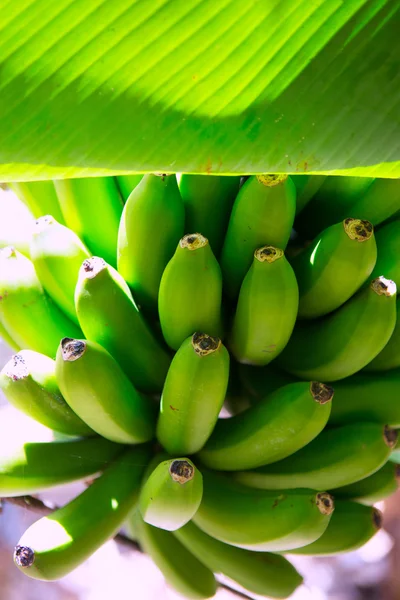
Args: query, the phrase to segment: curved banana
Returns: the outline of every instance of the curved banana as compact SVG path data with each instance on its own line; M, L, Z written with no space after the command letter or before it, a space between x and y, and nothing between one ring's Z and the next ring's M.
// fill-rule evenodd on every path
M30 239L35 220L28 208L15 194L9 191L5 191L0 188L0 248L7 246L11 246L29 258L30 256Z
M164 339L171 348L177 351L183 341L197 331L203 331L212 336L221 337L222 331L221 305L222 299L222 277L219 265L205 237L198 233L186 235L181 239L174 255L166 267L161 279L158 302L160 323Z
M219 256L221 250L233 203L239 190L240 176L217 176L182 174L178 182L180 192L185 208L185 231L200 231L208 240L215 256Z
M309 246L295 257L291 262L299 287L299 305L298 316L302 318L313 319L331 312L346 302L363 284L368 278L375 264L377 256L377 251L373 227L368 221L352 218L346 218L343 222L337 223L322 231Z
M213 597L217 589L217 584L212 571L201 562L170 532L147 524L137 514L135 526L140 544L162 573L168 585L177 591L184 598L196 600L201 600Z
M299 382L282 387L244 412L234 417L219 420L211 436L199 454L199 458L204 465L215 470L236 471L243 469L250 469L275 462L291 455L310 442L322 431L328 420L331 409L331 402L334 392L332 388L318 382ZM311 484L302 487L313 487Z
M81 267L75 292L75 306L79 322L86 337L98 343L110 352L135 386L141 391L150 393L161 392L171 360L167 350L156 338L136 304L128 286L121 275L101 258L93 257L84 261Z
M185 525L194 515L198 509L201 501L203 490L202 474L188 458L178 458L164 461L154 468L141 489L139 501L139 510L144 521L149 524L168 531L173 531Z
M117 241L119 224L123 209L123 203L114 177L87 177L58 180L54 182L63 215L66 223L94 253L104 258L107 262L116 268L117 258Z
M223 404L227 388L229 375L229 353L219 339L203 333L196 333L183 342L173 359L165 383L161 399L160 412L157 425L157 438L166 450L172 455L187 454L193 454L202 448L213 431Z
M387 344L393 332L396 322L396 285L383 277L378 277L366 288L361 290L340 308L323 319L297 324L286 347L277 359L278 365L290 373L304 379L318 379L326 381L335 381L350 376L371 362Z
M79 270L83 260L90 257L89 251L74 232L58 222L52 216L48 215L37 219L31 242L31 255L36 271L41 283L47 292L72 321L78 322L75 309L74 296Z
M0 250L0 322L18 348L28 348L52 357L55 356L60 339L64 336L69 335L79 337L81 333L80 329L72 322L64 314L45 293L37 276L34 266L30 260L10 246Z
M326 493L320 493L307 489L279 492L251 489L223 475L202 469L203 477L203 497L199 508L193 519L194 523L206 533L220 541L243 548L256 551L278 551L303 546L316 540L325 531L334 508L333 497Z
M386 277L394 281L400 290L400 262L398 258L400 254L400 220L396 220L381 227L375 232L375 236L377 247L377 260L371 275L371 279L379 276L385 273Z
M331 490L353 483L371 475L386 463L397 440L397 431L375 423L361 422L323 431L309 444L287 458L278 462L261 467L254 471L242 471L234 475L235 479L244 485L260 489L274 490L300 488L311 488L319 490Z
M400 466L389 461L385 465L370 476L349 485L341 487L335 489L334 494L335 498L343 498L352 500L365 505L372 505L385 499L393 494L397 491L398 487L400 472Z
M118 234L118 270L131 288L135 299L142 308L151 312L156 312L161 278L164 270L184 232L184 208L182 199L180 195L175 175L162 175L146 174L130 195L124 207Z
M120 175L115 178L117 184L123 199L125 203L131 193L139 183L143 177L143 175Z
M174 532L174 536L199 560L215 573L220 573L230 578L250 592L256 594L264 595L273 598L286 598L292 594L301 583L303 579L290 562L282 556L269 553L253 552L223 543L206 534L193 523L189 522L181 528Z
M353 502L336 500L335 503L335 510L330 522L326 530L320 538L311 544L295 550L291 550L289 554L295 554L327 556L353 551L359 548L369 541L380 529L382 524L382 514L378 509Z
M264 246L255 250L253 262L242 283L231 331L229 337L229 346L232 353L239 362L261 366L265 366L280 354L286 345L294 328L298 309L299 294L297 282L292 268L281 250L272 246Z
M396 324L392 334L388 342L381 351L363 370L367 372L385 372L400 367L400 297L397 298L396 305L396 311L397 315Z
M17 196L29 209L33 216L37 219L45 215L51 214L60 223L64 224L64 220L54 186L53 181L33 181L31 182L17 182L7 184L10 188Z
M296 216L304 209L321 187L325 181L327 176L309 175L298 175L292 174L291 178L296 188Z
M379 423L383 425L387 424L391 427L400 428L400 404L398 400L400 393L400 368L380 374L358 373L335 383L335 400L333 404L331 414L328 422L329 426L333 426L351 423L355 423L365 420Z
M54 486L71 482L93 475L102 470L124 450L124 446L113 443L101 437L93 437L82 439L71 438L55 432L34 421L9 405L0 409L0 496L7 497L35 494Z
M286 175L261 175L250 177L240 189L233 206L221 254L220 260L224 284L224 289L229 298L233 300L237 297L243 280L252 262L254 251L261 246L268 244L284 250L288 242L294 219L296 207L296 189L290 177Z
M68 435L87 436L94 435L94 431L89 428L71 409L62 396L55 379L55 361L45 355L29 350L22 350L8 361L0 373L0 387L7 399L12 405L40 423L54 430Z
M154 436L156 413L156 409L151 400L140 395L132 385L115 360L103 347L92 341L67 338L62 338L56 357L56 378L62 394L74 412L95 431L107 439L115 442L136 444L150 440Z
M28 528L19 541L14 552L14 562L23 573L31 578L48 581L56 580L70 573L87 559L102 545L118 531L127 515L137 501L142 474L150 453L148 446L132 448L126 451L98 478L82 493L66 505L50 515L40 519Z

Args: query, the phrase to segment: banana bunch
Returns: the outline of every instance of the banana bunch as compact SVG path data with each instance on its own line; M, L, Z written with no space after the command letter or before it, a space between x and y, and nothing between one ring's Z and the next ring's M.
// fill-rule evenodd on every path
M0 410L0 497L44 493L49 487L92 477L84 492L29 527L15 546L14 563L29 577L50 581L67 575L124 526L160 569L168 583L186 598L205 599L215 595L218 575L225 575L252 594L287 599L303 581L285 554L330 555L356 549L373 537L382 524L382 515L374 505L396 492L399 469L394 462L400 416L400 324L396 285L400 285L400 181L365 178L265 174L246 177L150 174L10 184L15 196L8 197L10 231L0 230L0 335L16 352L0 371L0 387L10 404Z

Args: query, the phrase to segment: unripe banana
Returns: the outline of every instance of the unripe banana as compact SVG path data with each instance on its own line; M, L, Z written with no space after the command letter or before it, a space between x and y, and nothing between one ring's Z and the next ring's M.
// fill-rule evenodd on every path
M365 366L375 358L388 342L396 324L396 285L383 277L378 277L366 288L361 290L340 308L323 319L297 324L286 347L277 360L279 365L286 371L303 379L319 379L325 381L335 381L350 376Z
M75 304L77 316L85 336L103 346L117 361L134 385L141 391L150 393L161 392L171 360L167 351L156 338L136 304L128 286L121 275L101 258L93 257L84 261L81 267L75 293Z
M72 322L64 314L45 293L36 274L33 263L27 258L10 246L0 250L0 322L14 342L17 348L28 348L52 357L55 356L60 339L64 336L69 335L79 337L81 333L80 329Z
M71 482L93 475L102 470L123 451L124 447L97 436L84 439L76 439L58 434L34 421L12 407L8 405L0 409L0 496L7 497L35 494L54 486Z
M173 531L188 523L197 511L201 501L203 490L202 474L188 458L177 458L161 462L151 473L141 489L139 501L139 510L144 521L149 524L168 531Z
M40 423L54 430L68 435L87 436L94 435L94 431L89 428L71 409L62 396L55 378L55 361L45 355L29 350L22 350L8 361L0 373L0 387L7 399L12 405Z
M255 251L253 262L242 283L236 310L229 339L230 350L239 362L261 366L267 365L283 350L289 339L294 327L298 310L298 287L295 275L282 250L271 246L263 246Z
M74 298L75 288L80 267L83 261L90 256L89 251L76 234L71 230L57 222L52 216L45 216L37 219L31 242L31 256L39 279L46 291L70 319L78 323L75 309Z
M87 559L102 545L118 531L127 515L137 500L143 470L150 453L150 449L146 446L128 449L98 478L82 493L62 508L57 510L49 516L43 517L28 528L19 541L14 552L14 562L23 573L31 578L48 581L56 580L70 573Z
M56 192L52 181L34 181L30 182L17 182L8 184L20 200L22 200L36 219L42 216L50 214L60 223L64 224L64 220L58 200Z
M215 256L219 256L221 250L233 203L239 190L240 177L234 176L217 176L182 174L179 181L179 188L185 209L185 231L200 231L208 240Z
M395 428L400 428L400 404L398 400L400 393L400 368L380 374L359 373L335 383L335 400L329 420L329 426L333 426L351 423L355 423L365 420L388 425Z
M14 350L17 351L19 350L19 346L11 337L6 329L0 321L0 337L3 342L9 346ZM1 312L0 310L0 314L1 316Z
M377 250L372 223L360 219L348 218L341 222L333 225L321 232L311 244L291 261L299 286L299 306L298 317L303 318L316 318L331 312L346 302L362 285L368 278L375 264L377 256Z
M227 388L229 375L229 353L219 339L203 333L196 333L184 341L172 361L165 383L161 399L160 412L157 427L157 438L166 450L172 455L187 454L193 454L202 448L213 431L223 404Z
M175 175L160 175L146 174L130 195L125 205L120 224L118 236L118 270L131 288L135 299L142 308L152 312L156 312L161 278L164 270L184 232L184 208L182 199L179 192Z
M199 454L201 462L214 470L235 471L254 468L275 462L291 455L310 442L322 431L326 424L331 410L331 401L334 392L332 388L318 382L299 382L282 387L241 414L231 418L219 420L210 438ZM314 487L309 484L303 487Z
M293 554L328 556L353 551L361 547L373 537L381 527L382 523L382 514L378 509L361 505L354 502L344 501L339 500L335 502L335 511L327 528L323 535L317 540L311 544L289 552Z
M400 472L400 466L389 461L372 475L352 484L335 489L334 494L335 498L341 498L350 499L359 503L369 506L386 499L397 491Z
M325 181L327 176L309 175L298 175L292 174L291 178L296 188L296 215L298 215L306 206L321 187Z
M272 490L300 488L312 488L318 490L334 489L360 480L374 473L386 463L397 440L397 431L375 423L361 422L323 431L312 442L284 460L259 468L254 471L245 471L235 474L235 479L243 484L254 488Z
M203 469L203 496L201 504L193 520L196 525L209 535L223 542L246 549L257 551L276 551L298 548L314 541L325 531L334 508L333 497L326 493L319 493L306 489L279 492L251 489L225 476Z
M115 360L103 347L93 341L65 338L60 343L56 359L56 378L62 394L74 412L96 432L111 441L135 444L150 440L154 434L156 414L151 400L140 395L132 385Z
M123 203L115 179L111 177L87 177L58 180L54 182L63 215L66 223L94 253L104 258L107 262L116 268L117 258L117 241L119 224L123 208Z
M30 256L30 238L35 219L32 214L24 203L10 191L5 191L0 188L0 248L10 245L29 258Z
M174 536L199 560L214 572L223 574L236 582L250 592L273 598L286 598L291 595L302 582L302 577L288 560L280 556L269 553L253 552L226 544L217 540L200 530L193 522L189 522L185 526L174 532Z
M237 297L243 280L252 262L254 251L262 245L269 244L279 248L285 249L289 239L294 219L296 207L296 190L291 178L285 175L260 175L250 177L240 189L234 204L223 246L220 260L224 283L224 288L229 298L233 300Z
M176 539L173 533L148 525L137 514L135 528L137 532L140 544L162 573L168 585L177 591L183 598L197 600L201 600L213 597L217 589L217 584L212 571L201 562Z
M203 331L212 336L221 337L222 331L221 306L222 296L222 277L219 265L205 237L198 233L186 235L181 239L174 255L166 267L161 279L158 304L161 328L166 342L172 349L177 350L185 339L197 331Z
M396 311L397 315L396 324L392 334L388 342L378 355L364 368L364 371L369 372L385 372L400 367L400 297L397 298L396 305Z
M400 262L398 258L400 254L400 220L396 220L381 227L375 233L375 237L378 251L376 264L371 275L371 279L379 276L383 274L395 282L400 292Z
M123 199L125 203L131 193L139 183L143 177L143 175L120 175L115 178L119 189Z

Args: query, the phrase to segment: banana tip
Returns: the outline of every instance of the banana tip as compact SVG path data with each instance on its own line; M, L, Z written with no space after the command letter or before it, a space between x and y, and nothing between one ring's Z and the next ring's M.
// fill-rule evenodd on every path
M267 245L262 247L255 250L254 254L254 258L260 262L265 262L272 263L284 256L284 250L268 245Z
M181 248L186 249L192 251L202 248L208 244L208 239L200 233L194 233L192 234L187 234L180 240L179 244Z
M334 395L334 388L323 383L313 381L310 385L310 391L312 396L314 400L320 404L325 404L330 401L331 401Z
M49 215L45 215L38 218L35 222L35 226L33 232L33 234L38 234L48 228L48 226L53 225L57 222L56 221L53 216Z
M91 279L95 278L98 274L106 268L106 263L103 259L99 257L94 256L84 260L81 268L85 278L87 279Z
M374 230L372 223L366 220L357 219L353 218L348 218L343 221L343 226L346 233L350 239L360 242L366 241L372 237Z
M195 332L192 337L192 345L194 350L197 354L201 356L205 356L218 350L221 345L221 341L218 337L214 337L204 333L200 332Z
M256 176L259 183L260 183L267 187L273 187L285 182L289 175L285 174L261 174Z
M86 343L81 340L69 338L63 338L61 341L61 345L62 357L64 361L71 362L79 359L84 353L86 349Z
M384 428L383 433L384 440L386 444L389 448L394 448L396 445L398 437L398 434L396 430L391 428L390 427L386 425Z
M17 566L22 568L26 568L30 567L34 563L35 557L35 552L29 547L16 545L14 552L14 561Z
M169 471L171 476L174 481L179 483L183 485L189 481L194 478L194 467L186 460L173 460L170 465Z
M371 282L370 286L373 291L377 294L381 296L385 296L390 297L396 295L397 291L396 282L389 280L382 276L376 278Z
M24 379L28 377L30 373L25 360L23 356L20 353L13 355L6 367L6 375L14 381L18 381Z
M316 504L321 514L326 515L331 515L334 510L334 500L333 496L325 492L321 492L316 495Z

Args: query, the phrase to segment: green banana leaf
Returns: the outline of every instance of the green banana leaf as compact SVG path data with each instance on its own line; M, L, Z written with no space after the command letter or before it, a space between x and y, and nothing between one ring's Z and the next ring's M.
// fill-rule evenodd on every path
M270 172L347 174L365 176L400 177L400 0L0 0L0 180L8 181L153 171L176 171L213 174Z

